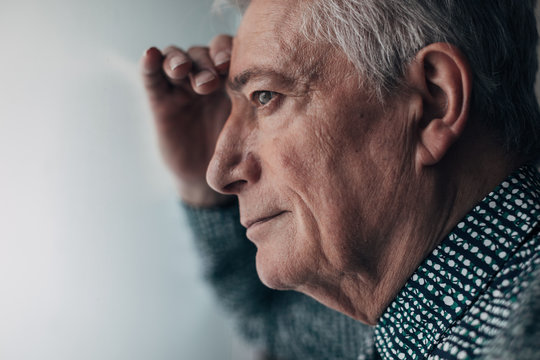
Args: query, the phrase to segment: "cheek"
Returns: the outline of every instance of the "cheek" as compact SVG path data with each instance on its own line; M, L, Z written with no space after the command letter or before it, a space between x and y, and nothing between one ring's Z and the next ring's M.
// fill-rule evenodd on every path
M322 149L320 142L302 142L298 137L296 142L288 142L281 139L275 139L275 149L279 149L275 158L275 170L272 175L280 195L287 197L288 202L293 208L296 236L290 250L299 259L307 263L315 264L320 267L340 267L344 260L344 255L342 250L350 245L346 236L344 223L358 223L357 211L349 205L351 192L346 192L346 177L339 174L339 165L336 156L329 156L330 152ZM330 264L324 264L327 259Z
M290 186L297 188L305 184L305 179L311 175L311 170L309 164L309 160L305 158L302 158L303 154L299 154L295 145L290 142L275 140L275 145L273 146L276 150L276 157L274 173L281 177L282 180L291 182Z
M270 170L288 184L293 190L302 192L304 196L308 195L314 191L320 191L321 185L327 183L336 172L336 162L339 152L335 144L340 143L337 141L333 141L327 136L322 135L326 132L321 129L308 128L296 126L291 128L289 132L273 139L268 149L273 153L270 166Z

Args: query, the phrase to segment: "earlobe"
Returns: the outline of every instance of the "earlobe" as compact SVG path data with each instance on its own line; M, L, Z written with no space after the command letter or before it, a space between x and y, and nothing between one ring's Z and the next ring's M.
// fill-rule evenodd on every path
M416 157L417 169L420 166L429 166L434 165L441 160L458 137L451 127L447 126L442 119L432 119L427 126L420 131L417 147Z
M417 121L418 133L415 162L417 169L435 164L441 161L453 144L462 134L468 119L470 103L472 80L472 74L467 59L455 46L444 43L435 43L427 46L420 51L411 65L410 78L416 88L420 91L422 98L422 118Z

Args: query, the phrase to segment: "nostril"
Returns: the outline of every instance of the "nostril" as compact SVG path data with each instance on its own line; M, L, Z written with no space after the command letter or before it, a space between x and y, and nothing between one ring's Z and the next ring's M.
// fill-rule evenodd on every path
M245 180L238 180L236 181L231 183L223 187L223 192L226 193L235 193L239 191L243 185L247 183L247 181Z
M256 183L260 176L260 165L256 156L244 147L246 142L245 138L239 138L238 134L234 133L233 123L227 123L221 133L212 158L208 167L206 176L208 184L217 192L225 194L237 194L245 190L247 186Z

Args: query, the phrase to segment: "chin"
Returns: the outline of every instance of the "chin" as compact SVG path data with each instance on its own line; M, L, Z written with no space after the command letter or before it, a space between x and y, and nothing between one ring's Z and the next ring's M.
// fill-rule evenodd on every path
M256 258L256 267L259 278L264 285L272 289L281 290L287 290L287 287L285 285L280 273L279 266L265 258L258 250Z
M259 278L264 285L275 290L294 290L301 282L299 273L295 271L295 266L291 267L289 262L284 258L278 261L266 256L259 250L256 257L256 267Z

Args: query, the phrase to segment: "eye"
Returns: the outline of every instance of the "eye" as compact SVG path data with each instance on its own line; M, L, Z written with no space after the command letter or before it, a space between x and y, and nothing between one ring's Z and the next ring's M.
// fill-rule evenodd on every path
M252 101L253 101L259 106L264 106L271 102L278 94L277 92L262 90L264 91L255 91L252 96Z

